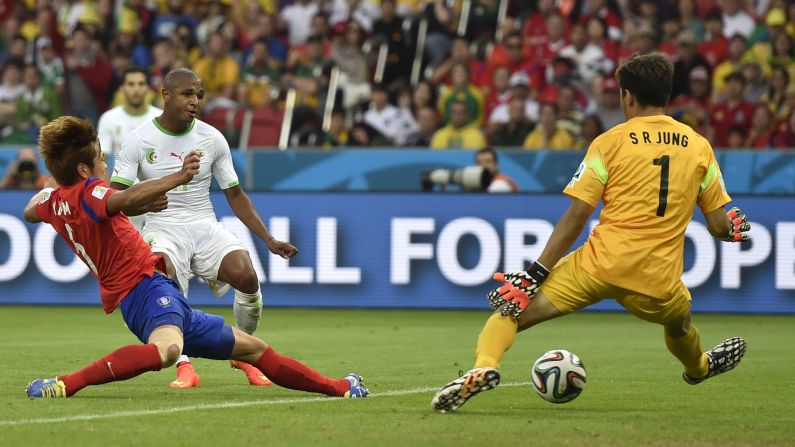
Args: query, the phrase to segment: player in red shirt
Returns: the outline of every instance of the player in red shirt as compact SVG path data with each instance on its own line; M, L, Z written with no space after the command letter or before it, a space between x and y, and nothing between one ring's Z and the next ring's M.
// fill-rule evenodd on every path
M265 342L238 329L225 325L222 317L191 309L175 282L163 274L165 267L162 256L153 253L125 215L164 210L167 206L166 192L191 180L199 171L201 155L196 150L187 155L179 172L137 184L124 191L112 190L106 182L107 167L100 149L96 131L88 121L73 117L61 117L42 127L39 142L46 166L60 186L56 189L46 188L34 196L24 210L24 218L30 223L49 222L88 267L99 282L103 307L107 314L119 308L128 327L144 344L124 346L78 371L50 379L35 379L26 389L29 398L52 398L69 397L87 386L129 379L145 372L154 371L173 365L183 351L190 356L225 360L229 358L254 364L275 383L283 387L341 397L366 397L368 393L359 375L352 373L344 378L329 378L293 359L279 355Z

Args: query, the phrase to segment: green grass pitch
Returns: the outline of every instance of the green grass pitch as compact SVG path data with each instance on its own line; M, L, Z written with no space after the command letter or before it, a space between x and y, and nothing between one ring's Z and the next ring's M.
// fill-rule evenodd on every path
M682 382L680 365L664 348L661 328L625 314L581 313L545 323L520 334L501 366L503 385L472 400L457 413L444 415L431 412L430 403L434 390L471 366L476 339L487 312L435 311L279 309L267 311L257 333L283 354L293 356L332 376L357 371L364 376L373 398L353 401L318 397L277 387L259 388L249 386L241 372L230 369L227 363L199 359L194 362L203 382L200 389L172 390L166 386L173 379L174 369L147 374L129 381L87 388L72 399L28 401L23 392L29 380L74 370L122 345L136 342L117 314L105 316L99 308L35 307L0 307L0 446L247 446L252 445L339 446L559 446L700 446L795 445L795 384L792 373L795 363L791 348L794 316L735 316L699 315L695 317L707 348L732 335L745 336L750 347L743 362L736 370L694 387ZM528 385L531 362L551 347L568 349L579 355L587 367L588 385L579 399L564 405L549 404L536 396ZM213 307L214 311L231 321L231 309Z

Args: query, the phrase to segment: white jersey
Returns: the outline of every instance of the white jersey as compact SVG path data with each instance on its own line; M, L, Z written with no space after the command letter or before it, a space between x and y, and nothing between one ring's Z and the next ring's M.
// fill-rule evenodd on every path
M217 221L209 196L211 177L215 177L222 189L231 188L239 184L233 165L229 146L222 134L217 129L195 118L185 133L175 134L161 127L157 120L153 119L134 129L123 141L121 151L117 156L111 181L131 186L136 178L142 181L165 176L179 171L182 167L184 156L193 150L204 153L200 163L200 172L191 181L168 192L168 208L160 212L147 214L147 224L181 224L209 218Z
M111 109L106 112L100 117L97 129L102 152L107 155L117 155L121 148L122 141L131 131L147 121L151 120L161 114L162 110L150 105L146 111L139 115L132 115L125 111L123 106L119 106Z

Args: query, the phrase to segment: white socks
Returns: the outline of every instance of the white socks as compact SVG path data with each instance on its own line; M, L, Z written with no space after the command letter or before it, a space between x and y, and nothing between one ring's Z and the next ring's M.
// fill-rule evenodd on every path
M234 317L238 328L249 334L253 334L256 330L260 320L263 304L261 290L258 288L257 292L253 294L248 294L235 290L235 297L233 307Z
M184 362L186 362L190 363L190 361L189 357L183 354L179 356L175 365L178 365Z

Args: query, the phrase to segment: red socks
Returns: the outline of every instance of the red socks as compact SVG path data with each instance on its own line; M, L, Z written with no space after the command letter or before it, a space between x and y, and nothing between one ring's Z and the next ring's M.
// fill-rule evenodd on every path
M86 386L130 379L145 372L161 370L162 362L156 344L137 344L122 347L117 350L76 372L58 377L66 386L67 396L72 396Z
M342 397L349 389L349 382L345 379L334 379L326 377L309 367L294 359L282 356L269 347L257 361L254 365L260 369L271 381L282 387L303 391L320 393L330 396Z

